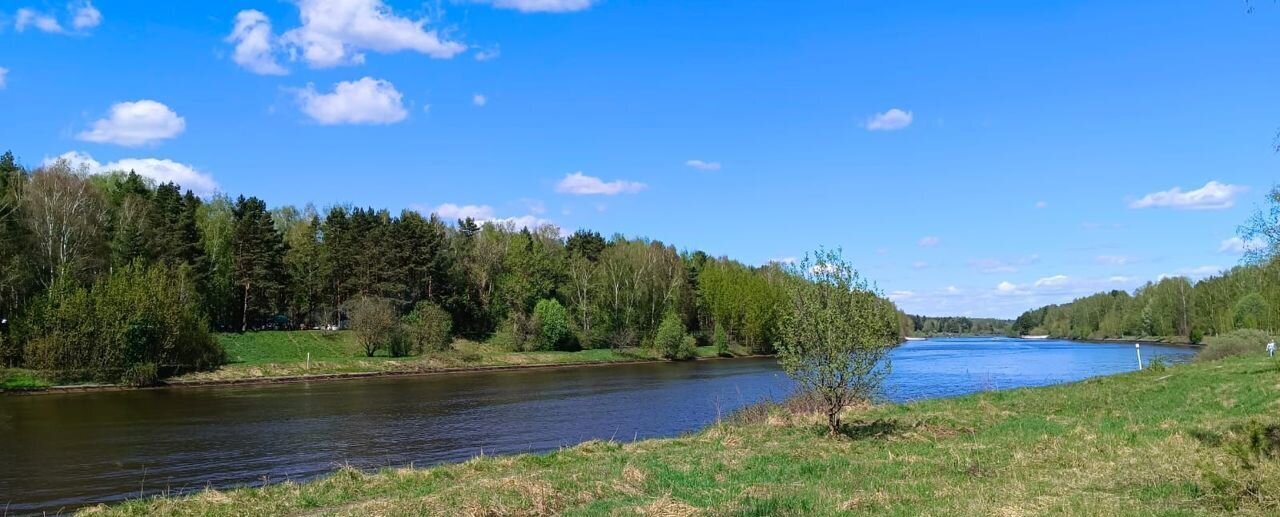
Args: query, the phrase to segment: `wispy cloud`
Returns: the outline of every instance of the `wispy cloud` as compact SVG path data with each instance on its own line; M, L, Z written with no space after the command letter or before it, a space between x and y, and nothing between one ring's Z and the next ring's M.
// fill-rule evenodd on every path
M1265 241L1258 239L1254 239L1246 240L1239 236L1235 236L1224 240L1220 244L1218 252L1228 254L1241 255L1254 250L1259 250L1266 247Z
M685 162L686 165L697 170L708 171L717 171L721 169L721 163L717 162L705 161L696 159L692 159Z
M1135 209L1154 208L1168 208L1182 210L1214 210L1230 208L1234 206L1236 196L1248 190L1247 187L1222 183L1215 181L1209 181L1203 187L1185 192L1179 187L1174 187L1168 190L1150 193L1130 203L1130 207Z
M648 187L644 183L622 180L604 181L599 178L586 175L579 171L568 174L558 183L555 190L561 193L577 195L604 195L609 196L626 193L636 193L644 190Z
M1007 259L984 258L972 260L968 263L971 267L982 273L990 274L995 273L1015 273L1025 267L1038 263L1040 259L1039 255L1032 255Z
M474 0L479 3L488 3L497 8L514 10L526 13L559 13L581 11L589 8L599 0Z
M934 247L938 246L941 242L941 238L936 236L926 236L919 239L918 244L921 247Z

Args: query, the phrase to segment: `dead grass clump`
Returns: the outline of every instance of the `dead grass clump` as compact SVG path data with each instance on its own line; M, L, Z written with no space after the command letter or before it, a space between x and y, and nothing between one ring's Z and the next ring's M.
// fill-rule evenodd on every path
M636 509L640 515L655 517L690 517L703 514L701 510L677 499L672 498L669 494L664 496L646 505L641 506Z

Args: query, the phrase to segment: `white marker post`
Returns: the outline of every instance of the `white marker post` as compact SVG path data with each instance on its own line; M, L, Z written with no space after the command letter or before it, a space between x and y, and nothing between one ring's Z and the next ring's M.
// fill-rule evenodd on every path
M1141 370L1143 369L1143 365L1141 356L1140 343L1135 343L1135 348L1137 356L1138 365L1138 369Z

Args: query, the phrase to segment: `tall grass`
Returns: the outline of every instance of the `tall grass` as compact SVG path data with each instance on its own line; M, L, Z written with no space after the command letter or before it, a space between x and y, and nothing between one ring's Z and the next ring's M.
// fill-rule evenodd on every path
M1196 361L1210 361L1232 356L1245 355L1260 355L1265 353L1265 346L1274 338L1264 331L1251 329L1241 329L1224 334L1210 337L1205 340L1205 347L1196 357Z

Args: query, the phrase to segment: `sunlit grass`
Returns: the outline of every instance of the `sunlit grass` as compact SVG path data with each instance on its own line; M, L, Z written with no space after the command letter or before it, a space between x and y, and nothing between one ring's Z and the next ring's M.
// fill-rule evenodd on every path
M0 390L9 390L16 391L41 389L49 387L52 383L34 371L22 369L10 369L0 368Z
M1253 421L1280 434L1280 415L1280 372L1261 358L1236 358L1088 380L1070 385L983 393L965 397L859 409L850 413L849 437L827 439L816 417L775 411L742 423L716 425L690 436L625 444L594 441L550 454L476 459L459 465L365 473L347 468L314 483L288 483L257 489L206 492L186 498L145 500L91 511L111 515L546 515L814 515L863 514L914 515L1276 515L1280 510L1280 458L1264 454L1249 468L1242 467L1241 444L1258 443L1245 432Z

